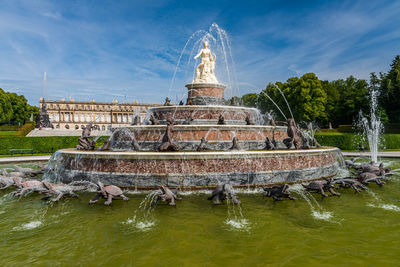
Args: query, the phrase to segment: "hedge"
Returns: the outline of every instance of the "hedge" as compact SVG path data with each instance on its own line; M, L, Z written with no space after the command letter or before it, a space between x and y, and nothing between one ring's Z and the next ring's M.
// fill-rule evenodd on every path
M315 137L320 144L326 146L333 146L338 147L343 150L360 150L360 143L358 140L360 139L360 135L344 133L345 134L339 133L325 133L319 132L321 133L316 133ZM400 134L384 134L383 139L382 145L382 149L400 149ZM364 145L368 148L367 144Z
M5 137L0 137L0 155L6 155L10 154L9 149L33 149L35 153L52 153L59 149L66 148L72 148L77 146L79 137L75 136L71 137L35 137L13 136L9 136Z
M67 136L61 137L57 136L45 137L35 137L13 136L7 136L3 137L0 137L0 155L10 155L9 149L33 149L35 154L50 154L60 149L69 148L75 148L78 143L79 136ZM97 139L96 144L98 147L103 145L105 140L109 138L108 136L102 136Z

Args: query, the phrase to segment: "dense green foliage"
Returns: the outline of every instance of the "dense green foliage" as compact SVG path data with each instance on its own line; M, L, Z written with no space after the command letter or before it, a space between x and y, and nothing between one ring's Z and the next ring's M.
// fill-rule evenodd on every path
M381 89L381 95L380 100L382 107L386 112L389 118L390 122L400 122L400 55L396 56L391 65L391 68L388 73L380 73L380 80L375 76L377 81L376 82L377 85L380 85Z
M16 125L20 124L22 125L29 120L32 113L34 117L38 112L38 108L34 106L28 105L26 98L22 95L17 95L16 93L12 93L6 92L0 88L0 124L7 124Z
M352 76L345 79L341 79L330 81L325 81L321 80L313 73L307 73L300 77L293 77L284 82L269 83L259 94L251 93L242 96L242 100L245 106L260 108L262 112L274 111L279 121L284 119L283 112L286 117L292 117L282 94L283 93L287 99L288 103L291 108L296 121L314 121L323 127L327 127L330 123L335 127L341 124L352 124L357 117L360 110L367 116L369 112L370 98L370 90L374 89L380 92L378 112L383 122L400 122L400 56L396 56L391 65L391 68L388 73L380 73L380 77L371 72L370 82L365 80L356 78ZM271 100L273 100L282 111L279 111L276 106Z

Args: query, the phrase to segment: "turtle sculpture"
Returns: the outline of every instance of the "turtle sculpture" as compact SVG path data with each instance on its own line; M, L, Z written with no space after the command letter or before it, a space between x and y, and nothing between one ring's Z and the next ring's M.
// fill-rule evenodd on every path
M334 180L333 183L334 184L338 185L339 188L350 188L354 189L355 193L357 193L367 189L366 186L361 183L357 180L353 178L349 177L345 178L342 178Z
M87 189L87 186L81 185L82 186L78 186L71 184L55 184L48 182L43 182L44 187L46 187L47 191L45 192L47 196L42 199L48 199L52 196L56 195L56 197L50 200L53 202L56 202L60 200L64 195L68 195L74 197L78 197L78 195L74 192L78 191L82 191Z
M173 206L177 205L175 204L175 200L181 200L181 198L177 197L177 189L174 189L172 190L165 186L161 185L159 189L155 192L156 196L153 202L152 203L153 206L158 204L158 203L160 200L164 202L166 201L169 202L169 205Z
M233 189L232 185L228 184L224 184L220 185L213 191L211 196L207 198L209 199L207 200L211 200L215 197L214 204L221 204L221 201L223 201L226 199L232 199L233 203L236 204L240 204L240 202L234 192Z
M288 184L284 184L284 185L275 186L268 188L263 188L264 192L264 196L268 197L272 197L274 200L275 201L280 201L284 199L282 198L288 198L291 200L296 200L296 198L290 195L290 193L288 189L289 185Z
M118 187L114 185L110 185L104 186L103 182L98 182L97 185L98 185L99 191L93 199L89 201L89 204L93 204L97 202L100 197L102 197L107 200L105 201L104 205L109 205L112 203L112 199L117 197L121 197L124 201L126 201L130 199L124 195L122 190Z
M48 190L43 184L43 182L36 180L30 180L22 181L19 177L15 177L13 178L15 185L19 188L15 191L11 193L15 195L16 196L22 196L26 194L26 193L33 192L44 193Z
M328 197L328 196L325 192L325 191L329 191L332 195L339 196L340 196L340 193L338 193L333 190L334 186L331 179L327 179L329 180L323 180L313 181L311 182L307 185L302 184L303 187L308 191L314 191L319 193L324 197Z

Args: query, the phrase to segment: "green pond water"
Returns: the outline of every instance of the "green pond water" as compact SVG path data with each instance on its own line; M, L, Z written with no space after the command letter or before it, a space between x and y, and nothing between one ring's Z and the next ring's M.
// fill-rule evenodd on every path
M175 208L161 203L154 209L147 208L150 200L144 193L127 194L131 201L114 200L110 207L104 206L102 200L93 205L86 204L96 194L87 192L80 194L80 198L63 198L59 203L51 204L41 200L41 195L33 194L19 199L9 197L10 190L0 192L0 266L198 266L255 266L278 265L305 266L314 265L400 266L400 176L395 175L383 188L371 183L368 192L356 194L351 190L339 190L342 196L323 198L319 195L305 195L293 193L299 200L275 202L256 193L240 192L239 197L242 203L240 207L232 205L213 206L204 193L184 194ZM400 161L383 160L395 169L400 168Z

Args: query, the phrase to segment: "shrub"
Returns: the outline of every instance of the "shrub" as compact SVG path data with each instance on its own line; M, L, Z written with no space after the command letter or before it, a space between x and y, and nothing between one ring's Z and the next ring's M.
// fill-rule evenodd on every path
M35 153L52 153L59 149L76 147L78 143L78 137L35 137L13 136L9 136L5 137L0 137L0 154L5 155L10 154L9 149L33 149Z
M328 146L334 146L339 148L343 150L359 150L358 141L360 137L359 135L346 133L342 134L343 133L322 132L318 132L315 136L317 140L321 145ZM383 136L384 146L385 149L400 149L400 134L386 134Z

